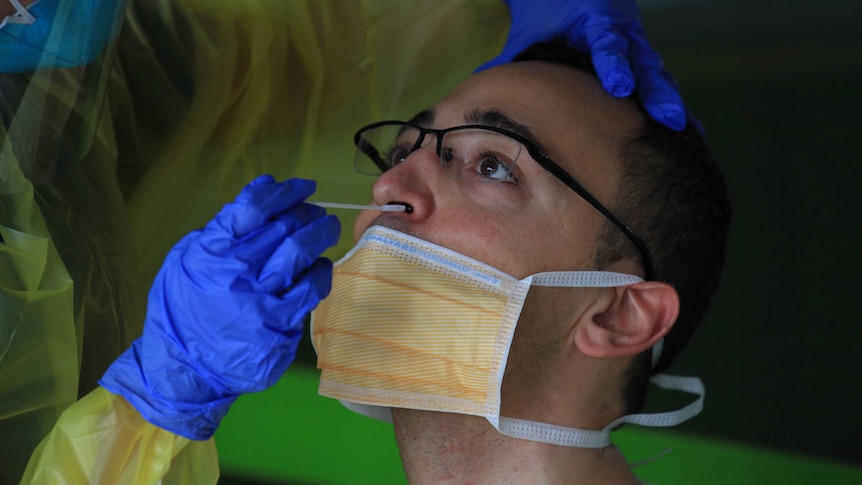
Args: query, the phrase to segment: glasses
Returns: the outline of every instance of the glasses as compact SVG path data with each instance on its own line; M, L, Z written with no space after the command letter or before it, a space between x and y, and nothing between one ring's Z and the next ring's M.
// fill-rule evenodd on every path
M382 121L360 128L353 137L356 145L355 169L360 173L377 176L405 161L408 156L423 146L426 136L430 134L436 138L435 152L440 158L442 170L446 176L462 181L489 183L513 182L517 180L513 172L516 164L522 156L531 159L575 192L621 230L639 251L647 280L653 280L655 276L650 256L645 244L630 228L618 219L567 172L547 156L532 142L519 134L498 127L479 125L464 125L441 130L426 128L402 121Z

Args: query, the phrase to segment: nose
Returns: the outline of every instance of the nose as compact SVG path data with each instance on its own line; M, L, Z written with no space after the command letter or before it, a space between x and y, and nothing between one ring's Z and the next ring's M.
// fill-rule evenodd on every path
M420 222L432 214L436 204L437 188L440 179L443 175L441 171L439 158L432 143L413 152L402 162L380 175L374 184L373 193L375 203L384 204L405 204L408 209L398 215L414 222Z

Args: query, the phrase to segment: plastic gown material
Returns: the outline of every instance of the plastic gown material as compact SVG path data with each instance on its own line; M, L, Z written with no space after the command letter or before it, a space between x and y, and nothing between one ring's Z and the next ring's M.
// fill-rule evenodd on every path
M16 483L36 446L22 483L215 483L218 472L214 441L193 442L146 423L123 399L95 386L107 366L140 334L147 290L168 249L187 232L204 224L249 181L263 172L279 178L302 177L318 180L317 200L367 202L373 181L352 172L352 133L360 125L383 118L406 118L433 103L478 66L498 52L505 39L509 13L499 0L432 3L415 0L361 1L201 0L130 1L120 35L91 65L0 76L0 412L0 483ZM351 245L347 231L331 257L339 257Z

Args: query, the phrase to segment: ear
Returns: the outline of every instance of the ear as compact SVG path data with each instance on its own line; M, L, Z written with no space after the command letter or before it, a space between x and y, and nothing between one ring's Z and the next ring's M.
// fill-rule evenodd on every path
M575 342L582 353L595 358L618 357L636 355L652 347L668 333L675 322L679 312L679 298L674 288L667 283L651 281L647 281L626 286L607 289L613 293L607 294L605 298L600 298L590 310L581 315L581 319L575 327Z

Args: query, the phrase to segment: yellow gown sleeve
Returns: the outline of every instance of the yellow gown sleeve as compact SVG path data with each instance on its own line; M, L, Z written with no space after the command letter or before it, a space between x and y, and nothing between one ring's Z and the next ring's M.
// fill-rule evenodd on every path
M190 484L216 484L219 474L218 459L214 440L194 441L169 432L145 421L139 413L121 397L99 387L64 411L54 428L35 450L20 484Z

